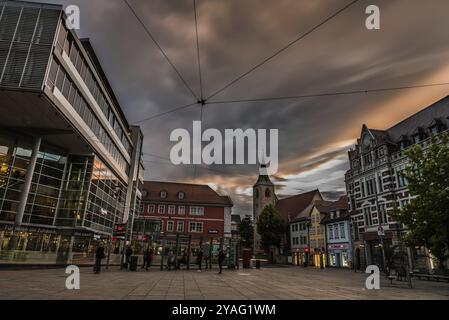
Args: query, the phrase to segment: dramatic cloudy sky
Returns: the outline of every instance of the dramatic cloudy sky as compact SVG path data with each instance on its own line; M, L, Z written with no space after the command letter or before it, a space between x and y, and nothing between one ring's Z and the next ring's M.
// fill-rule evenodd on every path
M214 100L243 99L404 86L449 81L449 19L449 0L362 0L254 72L216 96ZM348 166L346 153L359 135L363 123L374 128L385 129L446 95L449 85L409 90L272 102L211 104L204 107L203 128L279 128L279 172L273 179L280 197L319 188L327 197L336 197L344 191L344 173ZM205 96L209 95L342 7L351 0L197 0L198 24ZM122 0L52 0L66 5L77 4L81 10L81 36L90 38L130 123L195 101ZM199 94L193 0L128 0L194 91ZM197 106L141 123L145 139L144 148L147 180L194 182L194 166L173 166L167 159L173 143L169 141L170 132L177 127L191 130L192 121L200 119L200 108ZM230 195L235 202L234 213L251 213L251 188L257 177L257 166L236 166L197 167L195 182L211 184L221 193ZM381 30L370 31L365 28L365 8L372 3L381 8Z

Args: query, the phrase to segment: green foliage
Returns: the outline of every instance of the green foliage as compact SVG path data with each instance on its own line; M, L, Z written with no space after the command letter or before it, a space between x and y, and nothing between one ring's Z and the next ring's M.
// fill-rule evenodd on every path
M240 239L242 246L247 248L251 248L253 244L254 230L253 224L250 218L248 217L244 217L246 218L242 219L240 224L238 228L239 236L240 234Z
M393 218L399 222L403 223L409 231L406 237L406 241L408 245L424 245L428 247L442 269L444 261L448 258L449 242L449 139L447 134L443 133L437 137L433 136L428 149L424 149L419 145L415 145L405 152L410 161L408 167L400 174L407 180L409 189L412 195L418 196L408 204L402 208L395 208L392 214Z
M276 209L271 205L267 205L263 210L260 215L258 219L257 227L257 231L261 237L261 244L263 248L268 248L272 246L280 247L281 243L284 236L285 228L285 224L282 218Z

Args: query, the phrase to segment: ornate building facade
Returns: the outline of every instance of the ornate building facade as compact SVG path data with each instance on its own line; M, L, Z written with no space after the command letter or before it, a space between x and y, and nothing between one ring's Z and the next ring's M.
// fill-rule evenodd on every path
M354 149L348 152L350 168L346 173L345 178L352 231L354 262L356 267L364 269L366 265L376 264L383 268L385 264L385 251L394 248L406 252L404 263L413 269L426 268L432 268L431 261L424 258L429 254L425 248L404 248L401 240L406 232L404 226L393 220L389 214L395 205L401 207L405 205L413 198L407 187L407 182L400 174L407 164L408 160L403 151L415 144L420 144L424 149L428 146L431 136L436 135L448 129L449 105L449 97L446 97L388 129L382 130L372 129L363 124L360 136Z

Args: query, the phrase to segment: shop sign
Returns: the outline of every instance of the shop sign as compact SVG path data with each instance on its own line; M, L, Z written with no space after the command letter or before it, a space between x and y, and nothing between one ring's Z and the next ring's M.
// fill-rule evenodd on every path
M217 229L209 229L208 232L210 234L218 234L219 232L219 230Z
M126 224L116 224L114 227L113 236L119 237L120 236L125 236L126 234Z
M330 249L347 249L349 248L348 244L331 244L327 247Z

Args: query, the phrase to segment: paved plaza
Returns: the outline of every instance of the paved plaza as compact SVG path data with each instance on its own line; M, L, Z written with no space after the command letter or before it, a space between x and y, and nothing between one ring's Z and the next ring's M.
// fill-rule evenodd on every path
M280 267L264 268L260 270L253 269L225 270L221 276L214 270L199 272L195 270L167 271L162 272L156 269L133 272L120 270L115 267L94 275L91 268L81 268L81 290L69 290L65 288L66 275L64 269L6 270L0 270L0 299L131 299L140 300L144 299L157 300L161 299L174 300L193 299L197 300L208 299L232 300L275 299L421 299L449 299L449 283L443 283L414 280L412 289L408 288L406 283L394 281L391 285L389 280L381 277L381 290L364 290L366 275L359 272L333 269L321 270L312 268Z

